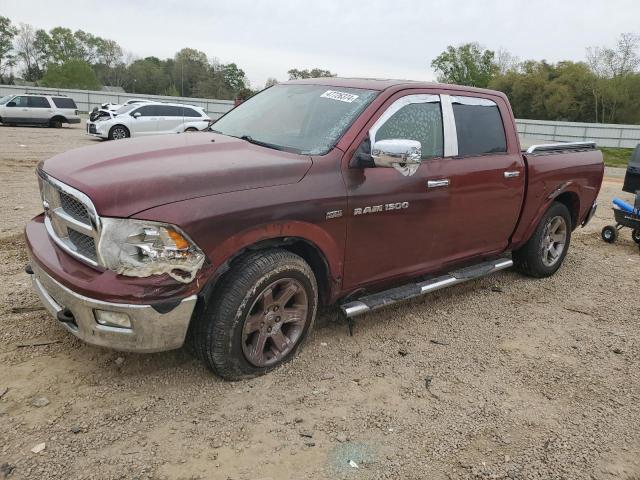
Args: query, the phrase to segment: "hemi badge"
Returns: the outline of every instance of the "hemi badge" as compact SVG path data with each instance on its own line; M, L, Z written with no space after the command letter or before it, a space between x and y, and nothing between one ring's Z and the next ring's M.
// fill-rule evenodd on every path
M340 218L343 214L342 210L333 210L335 211L330 211L326 213L326 219Z

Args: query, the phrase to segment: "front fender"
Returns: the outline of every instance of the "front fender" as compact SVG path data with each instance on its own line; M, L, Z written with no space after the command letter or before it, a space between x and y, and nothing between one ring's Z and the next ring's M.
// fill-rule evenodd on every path
M341 277L343 266L343 262L339 246L333 236L319 226L311 223L300 221L288 221L261 225L238 233L229 237L209 252L209 257L218 272L221 268L225 268L228 263L244 251L256 245L270 240L277 241L289 239L305 241L316 248L326 261L330 276L334 281Z

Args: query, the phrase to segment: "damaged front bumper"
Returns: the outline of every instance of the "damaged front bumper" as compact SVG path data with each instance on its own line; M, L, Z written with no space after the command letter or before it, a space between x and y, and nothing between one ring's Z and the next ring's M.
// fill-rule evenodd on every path
M71 290L58 282L45 272L32 258L27 270L31 275L33 286L44 306L64 328L80 339L90 344L124 351L141 352L155 352L179 348L183 345L197 298L196 294L183 299L169 311L161 313L158 308L151 305L118 303L107 302L86 297ZM103 318L115 318L125 325L128 321L129 327L125 327L98 323Z

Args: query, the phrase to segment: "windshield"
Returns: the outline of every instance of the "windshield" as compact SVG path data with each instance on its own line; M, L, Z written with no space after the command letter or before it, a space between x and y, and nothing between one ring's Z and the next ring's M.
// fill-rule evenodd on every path
M13 95L7 95L9 96L5 96L1 98L0 99L0 105L3 105L9 102L10 99L13 98Z
M130 105L125 105L116 110L115 113L117 115L123 114L128 112L139 106L135 104L128 104Z
M314 85L283 84L271 87L256 95L221 118L211 127L213 131L254 142L271 148L289 150L308 155L323 155L330 150L353 122L376 95L376 91L360 89Z

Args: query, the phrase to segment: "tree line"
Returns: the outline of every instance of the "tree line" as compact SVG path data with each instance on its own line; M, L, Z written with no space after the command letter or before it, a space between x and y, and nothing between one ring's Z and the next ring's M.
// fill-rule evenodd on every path
M100 37L84 31L58 27L46 31L27 24L13 25L8 18L0 16L0 83L14 83L14 67L23 80L47 87L76 88L95 90L104 85L123 87L127 92L179 96L191 96L226 99L245 98L253 93L243 70L234 63L222 64L202 51L184 47L171 58L161 59L153 56L135 60L131 54L127 54L116 41Z
M627 33L621 35L613 47L604 46L587 48L585 61L579 62L567 60L551 63L541 60L520 60L504 50L494 51L483 48L477 43L469 43L457 46L450 46L431 62L431 66L438 74L438 80L444 82L499 90L508 96L516 117L529 119L630 124L640 124L640 36Z
M198 49L182 48L171 58L162 59L152 56L140 59L124 51L116 41L100 37L81 30L74 31L64 27L55 27L48 31L37 29L28 24L13 25L9 18L0 16L0 83L15 83L14 68L23 80L45 87L70 88L96 90L105 85L120 87L131 93L226 99L245 99L254 94L243 70L234 63L223 64ZM291 69L288 73L290 79L336 76L328 70L315 68L310 70ZM275 78L268 78L266 86L270 86L278 82Z

